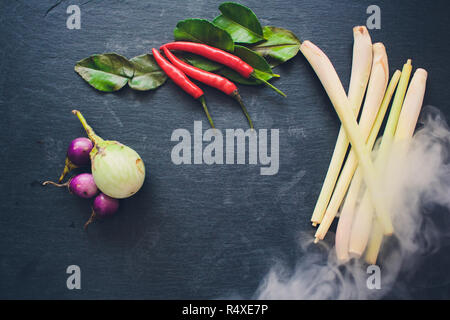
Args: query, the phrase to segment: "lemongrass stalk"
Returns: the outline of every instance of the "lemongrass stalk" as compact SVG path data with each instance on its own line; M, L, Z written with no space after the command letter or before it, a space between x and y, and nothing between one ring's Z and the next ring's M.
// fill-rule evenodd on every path
M383 169L386 164L393 139L402 107L412 68L410 58L404 66L403 65L402 73L389 116L383 135L375 163L376 170L376 174L381 177ZM360 206L356 209L351 231L349 245L349 251L352 255L361 256L367 245L372 223L373 213L371 198L368 192L366 191L363 196ZM385 235L389 235L393 234L382 225L383 232ZM384 198L382 201L385 202Z
M371 198L376 209L377 214L384 229L393 234L393 226L382 198L381 187L380 181L375 173L375 168L371 159L370 150L366 147L365 142L361 135L360 129L352 112L350 104L340 80L331 62L325 54L316 46L309 41L305 41L300 45L300 50L309 62L320 80L328 95L344 127L347 136L356 153L363 172L364 180L371 195Z
M377 43L373 45L373 62L371 70L370 78L365 100L359 124L360 132L365 142L367 140L381 104L389 81L389 73L388 60L385 48L382 43ZM353 149L351 149L341 173L321 223L315 235L319 240L323 239L328 231L337 213L345 195L358 163L356 155Z
M372 61L372 44L370 36L365 26L357 26L353 28L354 41L353 52L352 68L348 96L355 118L358 115L366 89L370 73ZM349 142L345 133L343 126L341 125L338 136L328 170L311 219L313 226L315 226L321 222L332 193L348 148Z
M416 126L423 102L426 85L427 75L427 71L419 67L415 72L408 89L395 133L394 141L399 142L403 140L409 141L412 137Z
M383 230L376 218L374 219L372 224L372 228L369 240L365 254L365 261L370 264L372 265L376 264L376 263L383 239L384 235L383 234Z
M351 182L341 211L336 233L335 242L336 254L339 262L345 262L349 260L348 249L350 235L354 214L354 209L362 182L363 177L360 168L358 167ZM400 79L401 74L400 70L396 70L389 84L384 98L366 144L370 150L374 145L387 110L394 92Z
M415 72L408 89L399 118L394 138L394 144L402 149L397 151L396 156L399 152L401 156L405 156L408 151L409 144L414 132L423 102L426 87L427 73L424 69L419 68ZM365 257L366 263L375 264L376 262L383 238L383 232L377 220L375 219Z

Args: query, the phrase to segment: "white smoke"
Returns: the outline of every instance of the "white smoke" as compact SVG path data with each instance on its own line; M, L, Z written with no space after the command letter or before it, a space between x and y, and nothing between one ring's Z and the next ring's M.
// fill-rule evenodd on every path
M293 270L288 268L281 263L273 266L260 285L254 297L261 299L371 299L380 298L389 293L394 286L401 296L408 296L408 285L405 281L413 274L427 256L438 251L441 242L449 239L449 225L436 225L433 221L430 212L446 215L450 215L450 132L443 116L438 109L431 107L424 107L416 132L408 147L407 153L392 152L390 163L386 171L386 193L389 197L395 232L394 236L384 240L377 263L381 270L381 289L369 289L366 283L369 276L366 271L367 265L361 260L353 260L343 265L338 263L335 254L334 247L329 247L323 241L317 245L312 243L311 234L306 235L302 234L299 241L302 254ZM402 150L402 146L394 145L392 150ZM326 236L334 242L332 231Z

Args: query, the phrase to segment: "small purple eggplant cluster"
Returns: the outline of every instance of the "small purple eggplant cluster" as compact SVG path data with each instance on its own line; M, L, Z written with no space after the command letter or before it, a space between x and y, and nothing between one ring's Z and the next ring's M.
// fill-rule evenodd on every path
M59 187L67 187L70 193L74 194L79 197L88 199L95 197L93 203L91 216L84 226L85 228L97 218L104 218L112 215L119 209L119 200L110 197L100 192L91 173L81 173L74 176L64 183L61 183L65 176L74 169L87 166L90 164L90 153L94 146L90 139L84 137L80 137L73 140L68 147L64 170L58 182L46 181L42 185L46 185L50 184Z

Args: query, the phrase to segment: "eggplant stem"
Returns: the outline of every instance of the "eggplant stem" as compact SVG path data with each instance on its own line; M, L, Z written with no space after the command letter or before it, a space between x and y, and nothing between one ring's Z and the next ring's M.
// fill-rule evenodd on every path
M46 181L41 184L44 186L48 184L55 185L53 186L60 187L64 187L68 186L70 181L67 182L62 184L56 183L52 181Z
M234 96L235 100L237 100L240 105L242 110L248 121L251 129L252 131L254 128L253 123L244 104L238 91L236 89L232 94L233 98Z
M87 122L81 112L77 110L72 110L72 113L76 115L80 121L88 136L94 143L96 145L99 143L103 142L104 140L97 135L96 134L92 128L87 123Z
M92 212L90 217L87 222L86 222L84 226L84 230L86 230L88 225L92 223L96 218L96 214L93 208L92 211Z
M78 166L74 164L66 157L65 164L65 166L61 175L58 181L60 183L69 172L77 168L78 168Z
M210 123L212 128L215 128L213 121L209 113L205 100L204 96L201 96L199 99L199 100L201 103L203 108Z

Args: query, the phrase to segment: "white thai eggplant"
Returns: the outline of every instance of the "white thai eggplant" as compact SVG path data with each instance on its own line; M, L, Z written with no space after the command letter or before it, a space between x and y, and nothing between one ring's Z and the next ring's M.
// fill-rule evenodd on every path
M129 197L135 194L142 187L145 177L145 167L143 161L137 152L125 145L117 141L107 141L96 135L93 129L89 126L81 113L77 110L71 111L78 117L84 128L88 136L94 144L94 147L90 153L92 174L97 187L105 194L113 198L120 199Z

